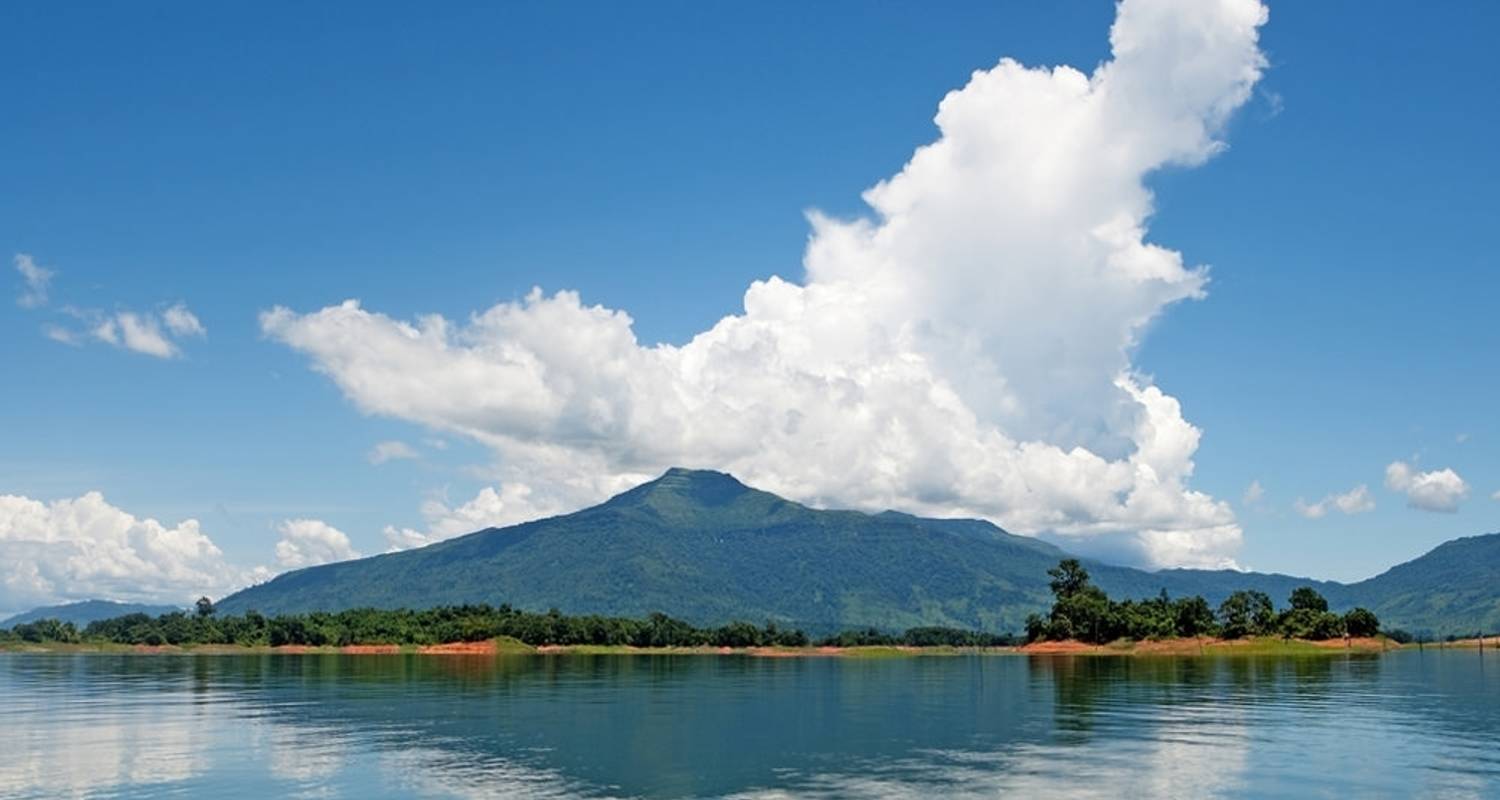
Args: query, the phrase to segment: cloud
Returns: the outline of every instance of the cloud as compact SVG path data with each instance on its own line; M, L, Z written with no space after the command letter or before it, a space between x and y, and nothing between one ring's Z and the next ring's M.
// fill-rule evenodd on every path
M346 534L322 521L313 519L290 519L282 522L277 529L282 536L275 546L276 561L282 568L293 569L358 558L361 554L353 548Z
M987 517L1017 532L1058 534L1085 552L1101 536L1145 565L1230 566L1242 535L1229 504L1189 487L1200 431L1183 418L1179 402L1134 368L1130 356L1157 315L1179 301L1204 297L1208 272L1144 237L1154 201L1144 179L1164 166L1195 166L1223 150L1222 126L1249 96L1265 64L1256 40L1267 11L1256 0L1125 0L1110 33L1113 57L1088 74L1070 67L1029 68L1007 58L942 99L937 114L938 140L918 149L899 173L864 192L871 216L843 220L812 212L802 284L771 276L748 287L742 309L680 345L638 343L628 313L585 304L575 291L537 291L455 322L435 314L404 322L350 301L304 314L279 306L260 315L263 334L306 355L363 412L407 420L491 447L505 483L525 482L546 505L577 507L676 465L726 469L755 485L815 504Z
M16 495L0 495L0 609L19 610L46 604L93 598L185 604L199 595L218 597L269 575L262 570L244 570L231 566L194 518L170 527L152 518L139 518L109 504L100 492L89 492L79 497L46 502Z
M87 340L94 340L132 351L161 358L175 358L182 354L177 340L206 336L206 329L196 315L181 301L168 307L159 314L126 310L108 312L98 309L63 306L59 311L76 321L73 328L49 322L41 330L51 340L72 346L79 346ZM14 256L15 265L25 284L17 303L23 307L36 308L47 304L50 281L56 272L38 266L31 255L19 253Z
M182 353L178 340L185 338L206 336L206 330L195 315L183 303L177 303L160 314L126 311L105 313L94 310L72 309L72 315L84 321L87 327L82 335L58 326L48 326L47 335L57 341L70 344L77 344L83 335L101 342L139 353L165 359L178 358Z
M1260 482L1257 478L1247 487L1242 496L1242 504L1246 506L1253 506L1258 504L1265 498L1265 490Z
M1491 499L1496 501L1500 501L1500 490L1498 490L1491 495Z
M410 459L415 459L419 457L419 453L404 442L392 440L377 443L370 451L367 456L370 463L376 465L380 465L393 460Z
M179 302L167 308L162 315L163 320L168 330L176 337L206 336L206 330L197 317L188 309L184 303Z
M561 513L567 509L534 496L530 486L518 483L513 483L498 487L485 487L471 500L453 509L443 501L430 500L422 505L422 512L427 524L427 531L387 526L383 531L390 550L412 549L457 536L493 527L503 527L538 518Z
M46 337L54 341L72 346L82 346L82 342L77 333L61 326L53 324L48 324L43 327L43 332Z
M47 304L51 279L55 276L56 272L39 266L31 255L23 253L16 253L13 258L15 269L20 273L23 283L22 291L17 299L17 304L24 308L36 308Z
M1370 512L1375 509L1375 501L1369 490L1367 485L1362 484L1349 491L1341 494L1331 494L1310 505L1300 498L1293 503L1295 511L1307 519L1318 519L1324 517L1332 509L1348 515Z
M1418 473L1413 467L1402 461L1395 461L1386 468L1385 484L1388 489L1405 494L1411 508L1434 512L1451 513L1456 512L1460 503L1469 496L1470 486L1451 468Z

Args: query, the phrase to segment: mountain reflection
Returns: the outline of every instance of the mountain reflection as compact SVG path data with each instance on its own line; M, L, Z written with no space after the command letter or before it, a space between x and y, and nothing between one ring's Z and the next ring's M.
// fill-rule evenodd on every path
M711 797L858 796L1216 796L1274 793L1406 793L1477 796L1500 790L1500 765L1489 746L1500 733L1500 713L1494 708L1500 670L1471 653L1451 652L1360 657L1182 659L1178 658L996 657L863 660L712 657L168 656L0 657L0 689L10 701L0 796L163 796L168 795L522 797L607 796Z

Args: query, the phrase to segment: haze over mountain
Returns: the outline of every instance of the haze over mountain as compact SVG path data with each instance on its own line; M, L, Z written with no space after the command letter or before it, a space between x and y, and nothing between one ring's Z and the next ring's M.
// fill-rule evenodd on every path
M65 604L40 607L9 617L0 622L0 629L44 619L55 619L71 623L80 628L91 622L136 613L143 613L156 616L182 610L179 606L126 603L97 599L93 599Z
M865 626L892 629L931 624L995 631L1017 631L1027 615L1049 604L1046 570L1067 554L1049 543L1011 534L983 520L928 519L890 511L882 513L813 509L749 487L723 472L672 469L661 477L583 511L498 529L489 529L422 548L292 571L221 600L224 612L301 612L366 606L388 608L470 603L510 604L525 609L640 616L657 610L698 623L771 620L819 631ZM1313 584L1338 608L1368 605L1390 624L1435 631L1500 624L1500 597L1493 579L1500 560L1500 535L1459 540L1372 579L1348 585L1284 575L1184 569L1153 572L1088 562L1097 583L1115 596L1202 594L1215 604L1236 589L1259 589L1282 603L1294 587ZM1447 589L1420 594L1439 576Z

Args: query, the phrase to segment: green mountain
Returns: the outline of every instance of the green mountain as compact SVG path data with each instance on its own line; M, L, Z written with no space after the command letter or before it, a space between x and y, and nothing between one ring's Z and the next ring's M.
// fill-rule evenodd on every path
M470 603L509 604L524 609L635 616L661 611L701 625L743 620L794 625L815 633L867 626L888 629L940 625L1000 632L1020 630L1026 616L1050 605L1046 571L1067 554L1051 544L1009 533L985 521L922 518L900 513L817 510L750 488L724 473L673 469L658 479L576 513L475 533L414 550L296 570L223 599L218 608L229 614L254 609L267 614L362 607L397 608ZM1426 571L1389 577L1421 560L1359 584L1345 585L1283 575L1197 570L1144 571L1089 561L1096 583L1116 597L1201 594L1215 604L1237 588L1260 589L1282 603L1296 586L1315 585L1336 608L1363 602L1385 616L1380 602L1399 596ZM1441 632L1450 620L1438 611L1467 619L1476 604L1488 597L1491 611L1500 592L1476 581L1467 595L1454 591L1452 604L1438 609L1391 605L1391 623ZM1488 564L1500 564L1500 537L1493 538Z
M175 606L122 603L105 600L86 600L67 604L41 607L13 616L0 622L0 628L9 628L15 625L33 622L42 619L55 619L72 623L80 629L93 621L112 618L134 613L143 613L156 616L182 610Z
M1464 635L1482 631L1488 633L1500 632L1500 532L1447 541L1417 559L1396 566L1378 576L1348 586L1346 595L1341 598L1345 605L1365 605L1389 624L1441 635L1451 633Z

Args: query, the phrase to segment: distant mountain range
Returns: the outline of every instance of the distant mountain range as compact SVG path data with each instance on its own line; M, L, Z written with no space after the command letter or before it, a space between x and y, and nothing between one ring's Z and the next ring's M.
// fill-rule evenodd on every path
M296 570L223 599L217 606L225 614L256 610L267 614L362 607L397 608L469 603L509 604L523 609L638 616L658 610L701 625L743 620L799 626L812 633L868 626L894 630L920 625L942 625L996 632L1019 631L1026 616L1050 605L1046 571L1068 554L1051 544L1007 532L985 521L813 509L744 485L723 472L672 469L660 478L576 513L471 534L418 549ZM1339 610L1361 604L1374 610L1387 625L1434 633L1500 629L1500 533L1450 541L1419 558L1359 583L1343 584L1276 574L1178 569L1152 572L1086 561L1096 583L1116 597L1201 594L1215 605L1235 589L1259 589L1284 605L1293 587L1313 585Z
M48 618L72 623L81 628L94 621L136 613L145 613L154 617L183 609L175 606L122 603L95 599L60 605L41 607L10 617L0 622L0 629Z

